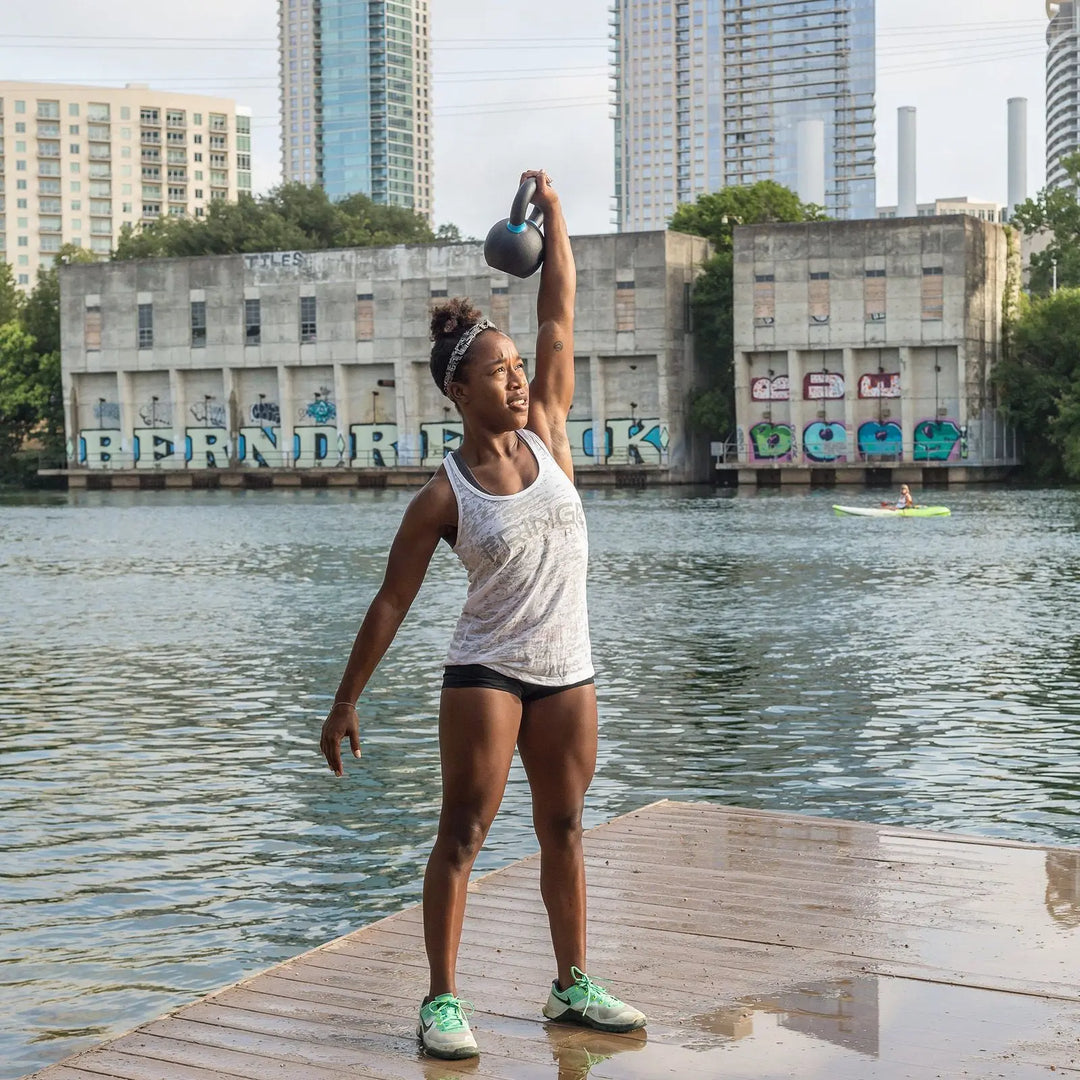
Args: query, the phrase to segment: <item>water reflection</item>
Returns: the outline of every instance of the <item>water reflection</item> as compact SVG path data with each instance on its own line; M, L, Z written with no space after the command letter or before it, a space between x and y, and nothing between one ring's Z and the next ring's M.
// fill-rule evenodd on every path
M0 1076L15 1076L415 900L440 798L434 722L440 664L465 587L452 553L440 550L414 610L362 703L363 761L337 782L318 761L314 738L358 620L380 580L385 552L409 495L401 492L95 492L0 499L0 944L6 956L0 1004L11 1021L0 1034ZM673 797L1054 842L1080 842L1080 638L1069 632L1078 602L1080 493L949 491L953 517L936 521L855 521L832 517L829 494L720 497L710 492L584 492L593 552L590 587L602 730L598 769L587 811L588 826L655 799ZM535 851L525 778L517 766L478 873ZM1076 863L1069 853L1048 855L1046 905L1063 931L1077 926Z

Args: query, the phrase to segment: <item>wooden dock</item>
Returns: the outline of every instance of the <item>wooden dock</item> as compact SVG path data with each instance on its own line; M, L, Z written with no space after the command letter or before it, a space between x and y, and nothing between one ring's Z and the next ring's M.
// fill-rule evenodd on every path
M614 1037L543 1022L540 1011L554 967L538 885L538 856L525 859L473 882L460 958L459 991L477 1006L472 1021L483 1056L470 1062L436 1062L417 1051L414 1013L427 984L420 911L414 906L33 1075L40 1080L166 1080L387 1078L443 1080L461 1075L504 1080L651 1080L655 1078L849 1080L888 1078L1018 1078L1080 1075L1080 850L708 805L660 802L586 833L590 904L590 973L650 1015L648 1031Z

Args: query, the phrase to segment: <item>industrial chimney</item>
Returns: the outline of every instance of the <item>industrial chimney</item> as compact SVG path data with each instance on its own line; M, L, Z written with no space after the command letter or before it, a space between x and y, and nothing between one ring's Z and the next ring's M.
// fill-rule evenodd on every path
M825 206L825 124L824 119L801 119L797 125L797 191L801 202Z
M916 217L918 212L916 197L916 108L908 106L898 108L898 199L897 218Z
M1022 97L1008 98L1007 192L1006 218L1010 221L1016 207L1027 199L1027 99Z

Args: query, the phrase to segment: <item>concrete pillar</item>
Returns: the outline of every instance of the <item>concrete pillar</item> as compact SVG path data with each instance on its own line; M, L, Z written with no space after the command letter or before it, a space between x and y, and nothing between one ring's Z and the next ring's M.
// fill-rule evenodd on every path
M606 465L606 399L601 361L597 355L591 355L590 360L590 368L593 432L593 444L594 454L592 460L593 465Z
M239 436L238 423L238 412L236 398L236 382L232 368L224 366L221 370L222 393L225 418L225 426L227 433L229 466L234 467L237 462Z
M809 118L798 121L796 132L797 160L797 194L804 203L812 203L821 206L825 206L825 123L823 119Z
M170 395L172 406L172 424L173 454L167 460L171 467L186 468L186 431L188 411L185 372L180 369L173 368L169 370Z
M914 440L914 424L915 418L912 407L910 392L913 382L911 347L903 346L899 348L899 357L901 392L899 403L899 418L893 413L890 418L899 422L901 428L902 448L902 458L905 463L913 462Z
M337 444L329 455L336 461L341 460L348 464L349 444L349 434L352 421L352 405L347 393L347 383L344 364L336 361L333 366L333 388L337 419Z
M789 414L793 440L792 463L803 464L804 460L802 443L803 431L807 421L807 407L803 399L803 366L801 352L790 348L787 352L787 371L789 382ZM816 412L816 403L811 403Z
M1008 135L1007 139L1008 167L1006 218L1011 220L1015 208L1027 199L1027 99L1022 97L1008 98Z
M278 365L277 370L281 421L279 435L280 465L286 467L291 464L293 449L295 406L293 376L292 368L285 365Z
M121 371L117 374L120 426L120 452L117 456L118 467L127 468L134 468L134 429L140 426L136 408L133 372Z
M842 362L845 391L844 400L844 421L847 442L846 459L849 463L857 461L858 455L857 435L855 418L856 404L858 397L858 381L859 373L856 364L854 348L843 348L842 353Z
M750 354L743 351L736 351L734 355L734 390L738 461L743 464L750 463L749 432L752 405L750 391Z
M898 197L897 218L917 217L916 173L916 111L914 107L907 106L898 108Z

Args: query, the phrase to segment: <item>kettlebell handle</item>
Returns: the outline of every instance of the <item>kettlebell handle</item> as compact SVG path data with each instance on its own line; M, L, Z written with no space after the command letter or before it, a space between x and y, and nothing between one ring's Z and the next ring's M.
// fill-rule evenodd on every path
M512 204L507 225L508 230L515 233L525 232L526 226L526 211L531 202L537 187L535 179L531 177L525 180L520 186ZM539 228L543 221L543 211L536 206L527 220Z

